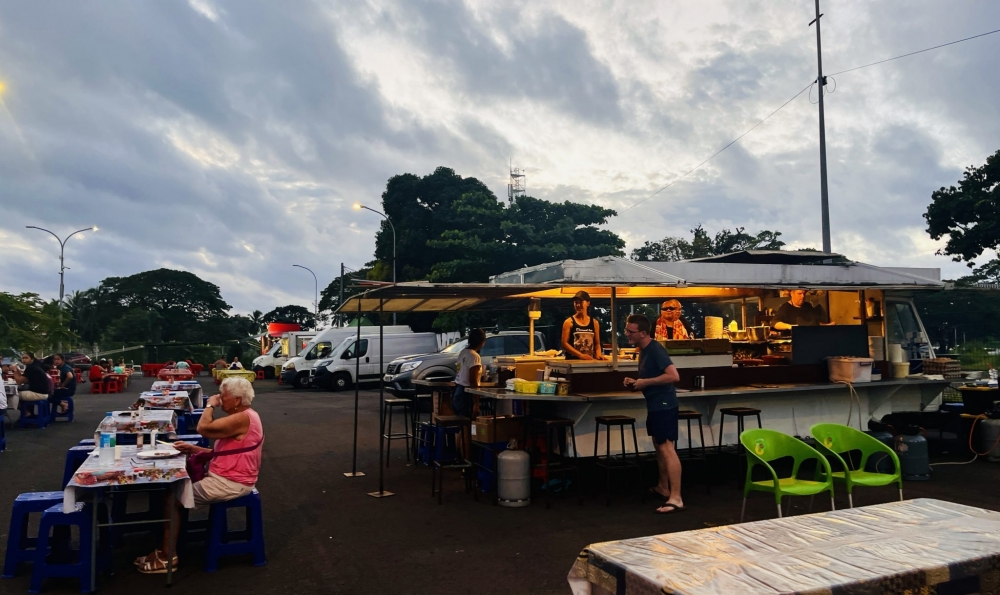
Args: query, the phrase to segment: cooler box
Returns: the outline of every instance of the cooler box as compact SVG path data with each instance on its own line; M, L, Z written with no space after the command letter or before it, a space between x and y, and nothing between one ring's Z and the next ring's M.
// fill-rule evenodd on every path
M870 358L846 357L831 357L828 360L829 376L830 382L864 383L871 382L871 373L874 360Z

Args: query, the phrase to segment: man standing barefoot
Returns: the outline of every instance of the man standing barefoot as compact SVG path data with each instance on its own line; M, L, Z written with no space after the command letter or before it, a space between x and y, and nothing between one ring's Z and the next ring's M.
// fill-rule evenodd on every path
M667 500L665 504L657 509L656 513L667 514L682 511L684 506L681 494L681 464L675 448L678 435L678 402L674 385L679 379L679 374L664 347L652 339L650 321L644 315L629 315L625 330L629 343L639 349L638 379L625 378L624 385L632 390L641 390L646 401L647 411L646 428L654 443L659 471L659 482L651 491Z

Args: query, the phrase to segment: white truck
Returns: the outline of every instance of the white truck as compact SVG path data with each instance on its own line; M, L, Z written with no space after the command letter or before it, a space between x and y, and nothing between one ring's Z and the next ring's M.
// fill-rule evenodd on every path
M290 357L298 356L306 346L316 335L316 331L295 331L283 333L280 337L272 346L268 352L255 358L252 363L253 371L263 370L266 378L270 379L275 377L275 366L283 366Z
M388 334L380 338L379 333L361 333L360 340L354 335L347 338L339 345L335 347L328 357L319 361L313 369L311 382L313 386L330 390L345 390L355 383L378 382L386 364L402 356L418 353L426 353L435 349L437 345L437 336L432 332Z
M338 346L347 338L357 335L358 331L357 327L338 327L326 329L317 334L300 352L298 356L292 357L283 365L280 378L283 384L290 385L296 389L309 387L311 371L319 360L329 358L334 348ZM384 326L384 334L412 333L411 327L404 325ZM362 333L371 333L373 328L377 331L378 327L362 327Z

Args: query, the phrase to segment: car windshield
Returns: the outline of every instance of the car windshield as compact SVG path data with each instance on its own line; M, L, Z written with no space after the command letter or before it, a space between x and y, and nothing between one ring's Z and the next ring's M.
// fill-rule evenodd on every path
M441 350L440 353L446 353L455 354L459 353L466 348L468 341L466 340L461 340L446 347Z

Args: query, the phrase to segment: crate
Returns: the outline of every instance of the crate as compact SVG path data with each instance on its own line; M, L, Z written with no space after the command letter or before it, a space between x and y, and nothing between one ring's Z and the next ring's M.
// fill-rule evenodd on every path
M962 373L961 362L950 358L938 358L934 359L923 360L923 373L929 375L941 375L946 379L957 379L963 377Z

